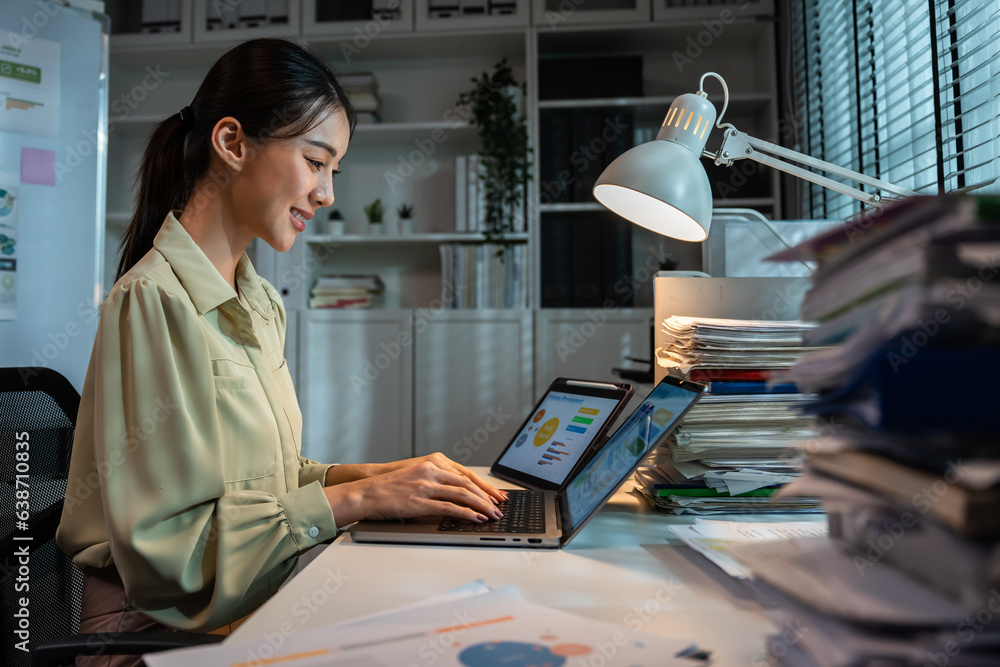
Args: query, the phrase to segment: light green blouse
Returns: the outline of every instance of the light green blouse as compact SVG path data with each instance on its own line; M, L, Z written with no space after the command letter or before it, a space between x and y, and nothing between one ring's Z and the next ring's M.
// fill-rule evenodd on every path
M209 631L247 615L267 599L294 567L298 552L336 535L336 522L321 487L329 466L301 458L301 415L283 352L286 326L285 311L275 288L257 276L246 254L239 261L235 277L251 309L242 306L235 293L171 212L155 237L154 248L115 284L105 301L82 394L65 504L57 536L58 544L80 568L117 565L132 605L166 625L187 630Z

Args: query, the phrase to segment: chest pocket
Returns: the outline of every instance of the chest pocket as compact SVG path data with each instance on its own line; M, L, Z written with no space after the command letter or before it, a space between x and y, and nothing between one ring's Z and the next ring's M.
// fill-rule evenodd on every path
M302 416L298 403L292 379L289 370L287 360L282 357L279 366L271 372L280 395L280 401L291 430L296 454L301 454Z
M216 405L218 411L220 428L220 445L226 482L242 482L270 477L275 474L277 458L279 454L279 435L273 412L253 369L240 366L232 362L213 361Z

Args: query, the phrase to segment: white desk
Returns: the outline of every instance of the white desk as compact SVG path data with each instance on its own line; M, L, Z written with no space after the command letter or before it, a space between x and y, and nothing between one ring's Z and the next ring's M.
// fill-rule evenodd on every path
M711 651L714 667L756 664L754 658L763 659L765 636L775 629L742 583L733 580L686 547L680 546L666 527L671 522L688 522L684 518L655 513L636 494L620 491L565 550L547 550L355 544L346 532L329 546L318 548L309 562L231 636L242 642L259 638L276 646L297 632L410 603L448 591L478 578L492 587L515 584L528 601L640 631L690 640ZM751 516L741 515L740 520L754 520Z

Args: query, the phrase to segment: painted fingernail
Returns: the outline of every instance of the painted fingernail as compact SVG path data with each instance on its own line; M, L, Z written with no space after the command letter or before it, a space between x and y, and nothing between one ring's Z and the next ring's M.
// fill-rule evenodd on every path
M487 517L481 514L476 514L476 518L479 523L483 523L487 521L488 519Z

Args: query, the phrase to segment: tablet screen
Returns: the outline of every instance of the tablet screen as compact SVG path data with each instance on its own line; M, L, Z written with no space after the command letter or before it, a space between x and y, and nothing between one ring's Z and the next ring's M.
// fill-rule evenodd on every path
M700 398L702 386L691 382L680 383L668 377L659 383L643 402L606 442L590 461L574 478L565 491L564 506L568 508L568 514L564 518L564 534L573 530L622 484L643 458L670 433L690 407Z
M619 403L618 399L550 391L539 405L498 461L498 465L516 470L552 483L559 484L564 480L601 430Z

